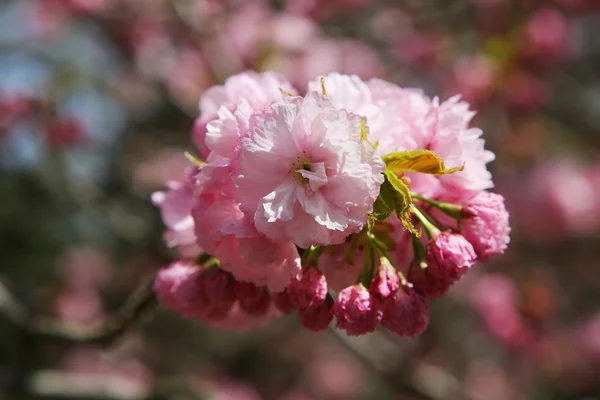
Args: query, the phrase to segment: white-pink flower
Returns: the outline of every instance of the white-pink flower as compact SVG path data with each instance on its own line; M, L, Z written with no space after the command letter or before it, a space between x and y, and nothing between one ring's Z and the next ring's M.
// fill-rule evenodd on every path
M369 142L378 144L378 150L382 155L394 151L399 151L419 148L423 137L423 119L430 108L430 100L419 90L402 88L394 84L378 79L373 79L368 82L363 82L357 75L345 75L337 73L332 73L324 77L324 84L328 97L336 108L349 110L366 118L369 126ZM309 90L319 91L321 84L319 78L309 83Z
M485 141L479 137L483 134L480 128L469 128L469 124L475 113L469 110L468 103L460 101L459 96L455 96L440 104L437 98L433 100L431 107L425 119L425 139L424 148L434 151L443 159L448 167L465 165L464 170L452 174L440 176L439 179L445 190L452 190L476 191L488 189L493 187L491 174L487 169L486 164L496 159L494 153L484 148Z
M160 208L162 219L168 230L164 233L164 239L169 247L177 247L182 257L189 258L193 258L199 255L202 251L196 243L196 238L194 232L194 221L190 214L192 207L194 187L191 181L196 168L190 167L186 172L187 176L184 182L169 182L170 190L163 192L157 192L153 193L152 198L153 203Z
M382 160L368 143L361 139L361 124L364 120L352 113L336 109L326 97L311 91L306 97L295 97L274 103L262 112L253 115L250 120L249 132L241 139L239 164L241 176L236 180L236 186L245 194L240 200L243 209L254 213L254 220L257 230L273 240L281 242L290 240L300 247L308 248L311 244L326 245L343 242L348 235L360 231L366 222L383 180L382 172L384 168Z
M467 103L459 101L458 95L442 103L436 98L432 100L416 89L406 89L382 80L375 79L365 82L355 75L344 75L334 72L323 78L329 100L339 109L344 109L365 117L369 126L369 142L378 144L378 152L383 155L393 151L420 149L432 150L441 156L447 167L466 166L463 171L448 175L436 177L418 173L407 173L413 182L412 189L425 196L434 197L444 196L449 190L455 192L453 197L471 197L473 192L494 187L486 164L494 159L494 153L484 149L484 140L480 138L482 133L480 129L468 127L474 114ZM317 79L309 83L309 90L320 90L320 81Z
M251 219L241 211L233 196L233 185L227 178L228 167L226 163L218 165L209 163L202 167L199 177L199 183L191 213L193 218L197 243L206 251L220 260L222 268L233 273L238 280L252 282L258 285L265 285L274 291L281 291L300 270L300 259L297 249L291 242L283 243L276 243L265 237L256 230Z
M199 102L200 116L196 122L194 133L194 138L200 149L206 147L208 152L218 154L225 157L231 157L235 151L240 133L247 125L250 114L254 111L259 111L268 106L271 102L282 99L289 96L282 91L295 95L296 91L281 75L271 72L258 73L251 71L247 71L228 78L223 85L213 86L202 95Z

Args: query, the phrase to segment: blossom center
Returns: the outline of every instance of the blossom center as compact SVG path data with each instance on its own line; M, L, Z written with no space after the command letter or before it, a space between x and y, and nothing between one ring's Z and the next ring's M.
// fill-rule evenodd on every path
M322 186L326 184L328 180L326 175L324 163L322 162L313 162L312 159L305 157L300 157L291 165L290 171L292 178L297 182L303 186L308 185L313 191L317 191Z

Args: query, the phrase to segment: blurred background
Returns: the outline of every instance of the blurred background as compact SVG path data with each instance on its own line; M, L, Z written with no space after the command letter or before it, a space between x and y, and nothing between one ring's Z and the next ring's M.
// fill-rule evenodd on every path
M553 399L600 400L600 0L0 0L0 399L78 399L347 400L458 399L487 400ZM310 78L333 71L356 74L365 79L379 77L444 98L460 93L478 113L473 124L483 128L487 145L498 157L491 165L498 192L506 196L514 232L508 252L471 272L444 297L432 302L432 323L417 340L400 339L381 331L364 337L348 338L329 332L317 334L304 331L294 317L280 318L260 330L243 333L210 329L198 321L185 320L160 308L149 319L135 292L158 269L176 256L164 246L159 213L150 202L150 194L180 175L187 162L182 152L194 149L190 136L201 92L244 69L280 71L302 91ZM72 326L93 326L108 321L104 335L76 331ZM136 322L120 320L122 305L134 305Z

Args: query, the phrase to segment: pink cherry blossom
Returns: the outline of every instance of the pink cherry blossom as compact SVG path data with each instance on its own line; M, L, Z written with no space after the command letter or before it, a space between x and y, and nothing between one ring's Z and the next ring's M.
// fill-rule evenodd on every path
M444 161L448 167L465 166L464 170L451 174L438 177L443 187L443 191L474 191L488 189L493 186L491 174L487 169L486 164L494 160L496 155L484 148L484 140L480 138L482 131L477 128L469 128L469 123L475 113L469 110L469 105L465 102L460 101L458 95L440 104L436 97L432 102L431 107L425 119L425 140L424 147L437 153Z
M474 113L456 96L444 102L426 97L420 90L408 89L377 79L365 82L357 76L332 73L321 82L318 78L309 83L307 96L297 96L288 83L276 74L246 72L235 76L205 92L200 102L201 115L195 125L196 141L206 163L190 169L182 179L171 183L168 192L153 195L168 229L166 236L169 245L178 247L184 257L194 258L202 250L220 262L220 268L206 269L182 262L160 272L154 287L164 304L185 316L199 318L216 327L235 328L265 324L272 316L297 310L302 325L312 331L326 330L335 315L338 327L353 336L373 331L380 323L399 335L413 336L422 332L430 319L427 298L440 296L469 270L477 258L503 251L508 241L508 218L500 197L483 191L493 186L487 164L495 155L485 150L480 130L469 126ZM364 242L369 238L362 233L384 180L383 153L426 148L440 155L448 168L465 165L464 171L439 176L409 171L403 176L412 191L438 201L463 205L462 232L468 237L448 232L435 235L426 245L426 270L416 263L411 236L396 217L376 224L375 232L389 250L389 260ZM425 200L415 200L441 229L453 228L457 222L437 212ZM298 248L310 248L314 245L322 247L302 270ZM360 283L364 264L374 268L372 281ZM406 274L414 286L400 283L399 272ZM336 302L327 292L329 287L339 292Z
M463 205L463 208L468 217L462 219L460 225L461 233L473 246L480 260L488 260L492 255L503 253L507 246L510 240L509 216L504 205L504 197L490 192L480 192Z
M260 111L269 105L272 101L281 100L287 97L281 90L295 95L296 91L282 76L272 72L257 73L252 71L247 71L228 78L222 86L213 86L202 95L199 103L200 117L196 120L193 133L196 144L203 153L214 152L226 157L231 157L236 148L241 130L246 127L250 113L254 111Z
M222 268L233 273L238 280L251 282L260 286L265 285L270 289L276 291L283 290L300 269L300 258L296 247L290 242L275 243L257 232L251 220L240 209L233 196L233 184L228 180L229 168L226 161L222 164L212 163L203 166L200 173L199 182L203 182L196 189L192 216L195 222L195 233L198 244L221 261Z
M336 110L326 96L311 92L304 98L298 97L274 103L267 110L252 117L249 134L241 139L240 161L241 177L239 184L245 188L250 198L244 199L242 206L249 209L255 208L254 220L257 229L271 239L278 241L290 240L300 247L307 248L312 244L325 245L342 243L348 235L360 231L367 220L383 179L384 164L368 143L361 140L361 119L355 115L341 110Z
M411 173L406 175L413 179L414 189L419 188L420 193L431 197L442 195L449 190L470 196L473 191L488 189L493 186L490 173L485 165L494 159L494 153L484 149L484 140L480 138L482 131L476 128L470 128L469 124L474 114L467 103L459 101L458 95L442 103L436 98L431 100L417 90L404 89L385 81L374 79L366 83L356 76L351 76L332 73L324 78L325 87L329 98L335 107L348 110L366 118L369 126L368 141L379 144L378 150L382 155L395 150L428 149L440 154L448 167L467 166L464 170L453 174L438 177ZM309 83L309 90L319 90L320 85L319 79Z
M187 173L189 178L184 182L170 182L170 189L166 192L157 192L153 193L152 198L153 203L160 208L162 219L167 228L164 238L169 247L177 247L182 257L193 258L201 254L202 250L196 243L196 239L194 231L195 226L191 213L193 198L194 187L191 181L194 174L198 170L194 167L188 167Z

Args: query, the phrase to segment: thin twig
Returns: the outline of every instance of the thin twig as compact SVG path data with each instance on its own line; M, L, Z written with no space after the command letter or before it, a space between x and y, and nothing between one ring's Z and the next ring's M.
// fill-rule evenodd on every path
M373 371L379 376L382 381L399 394L409 396L421 400L436 400L436 399L416 388L402 379L402 377L382 367L369 356L352 344L348 337L340 331L332 328L330 331L335 339L347 350L353 355L369 369Z
M135 325L151 310L156 306L157 302L152 286L153 277L145 280L127 300L122 308L110 319L103 323L90 326L72 324L50 319L29 317L22 306L10 293L0 281L0 313L5 315L12 323L29 335L48 340L78 344L92 344L109 345L124 334Z

